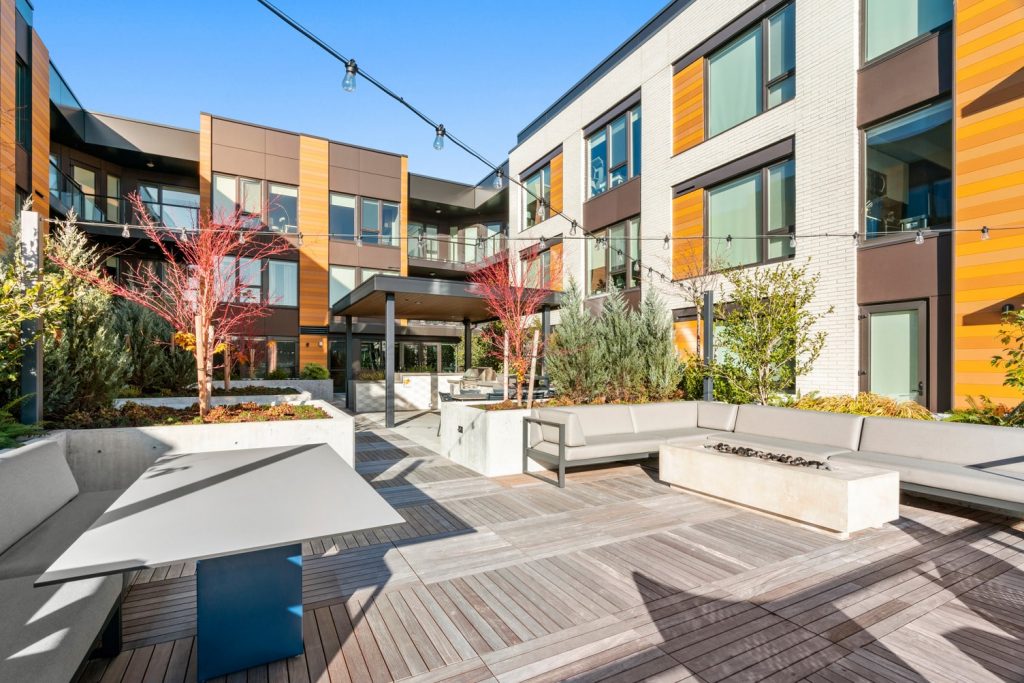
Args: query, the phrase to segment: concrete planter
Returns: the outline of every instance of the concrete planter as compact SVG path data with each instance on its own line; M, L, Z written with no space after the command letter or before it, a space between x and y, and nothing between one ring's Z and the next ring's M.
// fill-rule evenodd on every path
M290 404L294 405L311 403L312 398L308 390L295 394L212 396L210 400L211 406L231 405L242 403L254 403L258 405L267 405ZM156 406L176 408L187 408L197 403L199 398L192 396L178 396L174 397L121 398L114 399L114 407L117 408L129 402L148 406Z
M714 451L697 446L666 446L660 448L660 480L675 486L835 532L845 538L850 533L877 526L899 518L899 477L897 472L851 465L835 470L820 470L783 464Z
M440 409L441 454L458 463L486 476L504 476L522 473L522 419L530 413L525 409L486 411L474 406L484 405L489 402L443 402ZM531 472L545 469L539 463L531 462Z
M241 380L231 379L231 387L257 386L274 387L288 387L303 392L308 392L313 399L330 402L334 399L334 383L332 379L318 380L296 379L274 380L263 379L247 380ZM215 384L222 386L222 381Z
M461 380L461 374L411 373L398 373L394 382L395 394L395 410L401 411L426 410L437 409L440 404L439 392L450 393L450 382ZM386 385L384 380L357 380L349 383L351 394L352 410L357 413L374 412L384 412L386 404Z
M323 401L310 401L329 415L328 419L258 422L202 425L182 425L123 428L63 430L53 434L58 438L66 438L68 462L82 491L96 491L127 487L161 456L197 452L323 443L333 448L345 461L354 466L354 418Z

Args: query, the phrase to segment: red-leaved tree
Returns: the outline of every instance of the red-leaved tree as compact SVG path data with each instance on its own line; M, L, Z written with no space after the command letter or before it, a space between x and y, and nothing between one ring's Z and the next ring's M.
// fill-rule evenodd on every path
M267 259L292 249L292 243L282 235L260 231L249 216L236 212L230 215L214 215L199 211L198 224L189 229L168 228L155 223L138 193L128 198L144 237L156 247L164 261L162 276L144 263L128 264L116 280L100 270L95 272L67 263L58 263L72 274L111 294L145 307L167 321L175 332L175 342L193 353L196 361L199 413L205 417L210 407L214 353L232 348L232 340L251 329L255 321L270 314L267 302L252 295L247 282L260 281Z
M542 303L548 294L547 290L527 287L515 269L510 266L509 259L502 259L473 273L470 279L476 290L484 299L490 312L498 319L501 329L487 328L483 330L483 335L494 355L507 364L507 370L515 379L515 403L521 403L521 388L530 366L533 329L533 317L539 310ZM508 357L504 358L504 348L506 336L508 341Z

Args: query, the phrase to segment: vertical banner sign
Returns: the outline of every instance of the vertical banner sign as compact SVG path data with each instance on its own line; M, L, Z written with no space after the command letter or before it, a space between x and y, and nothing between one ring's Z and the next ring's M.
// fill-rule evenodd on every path
M21 336L24 350L21 368L20 382L21 396L26 398L20 404L20 421L26 424L34 424L40 421L42 413L43 389L43 348L41 334L42 320L24 321L21 327ZM24 265L24 286L27 288L35 285L42 265L42 256L39 213L31 211L21 211L19 238L20 256Z

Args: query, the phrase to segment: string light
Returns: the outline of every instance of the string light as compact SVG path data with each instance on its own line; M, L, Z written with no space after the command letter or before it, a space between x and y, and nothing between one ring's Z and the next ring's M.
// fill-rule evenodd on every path
M184 227L181 227L180 230L181 241L186 244L189 240L188 232L187 231Z
M790 249L795 249L796 247L796 238L795 234L790 234L788 244Z
M989 229L986 225L981 228L981 240L986 241L990 239L990 234Z
M670 244L671 242L670 238L668 234L667 233L664 237L664 249L667 250L670 248Z
M731 249L732 245L733 238L730 233L730 235L727 235L726 240L726 249Z
M446 133L445 128L443 124L438 124L436 128L436 135L433 144L433 148L436 150L443 150L444 146L444 140Z
M924 244L924 236L922 230L917 230L915 238L915 244L920 245Z
M501 190L503 185L502 180L503 171L500 168L495 171L495 177L492 185L495 190Z
M577 231L577 223L574 219L571 221L570 230L570 236L575 236L575 235Z
M303 245L303 235L301 232L297 233L297 246L301 248Z
M356 80L356 76L358 72L358 67L356 61L353 59L349 59L346 65L346 74L343 80L342 86L344 91L350 93L355 91L357 86Z
M127 224L124 224L122 229L121 236L124 238L130 238L130 232L129 228Z
M239 231L239 236L238 241L241 245L246 243L246 237L243 229Z

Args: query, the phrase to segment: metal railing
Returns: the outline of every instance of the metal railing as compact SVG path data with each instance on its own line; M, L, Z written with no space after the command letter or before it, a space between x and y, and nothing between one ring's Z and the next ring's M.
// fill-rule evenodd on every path
M407 248L409 257L426 260L464 265L480 264L499 256L505 251L507 240L504 233L497 233L485 238L477 239L455 238L436 236L410 236Z

